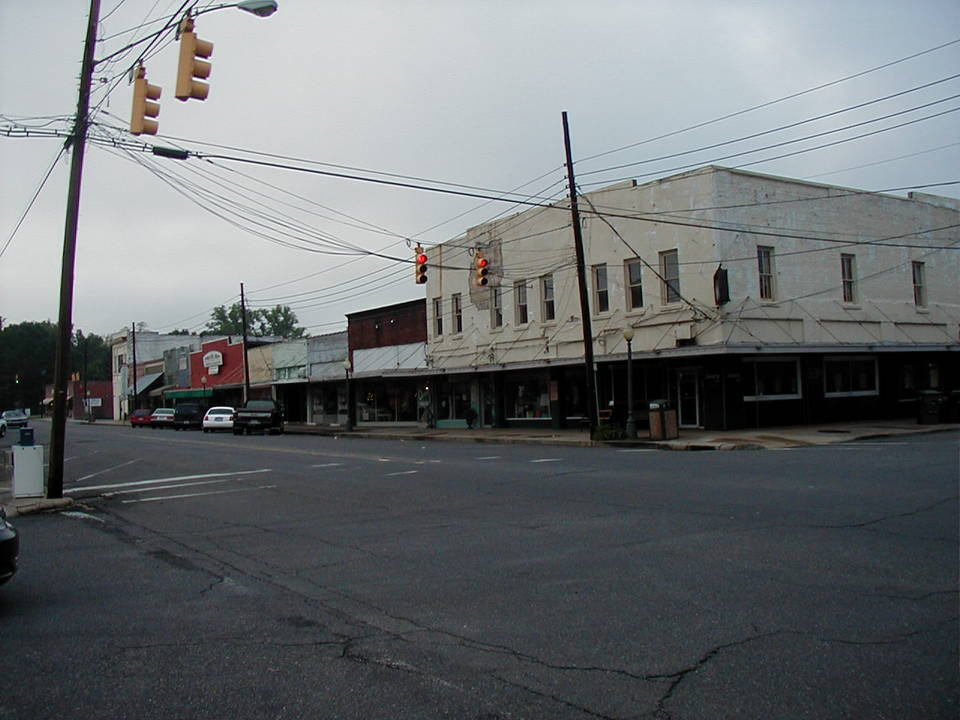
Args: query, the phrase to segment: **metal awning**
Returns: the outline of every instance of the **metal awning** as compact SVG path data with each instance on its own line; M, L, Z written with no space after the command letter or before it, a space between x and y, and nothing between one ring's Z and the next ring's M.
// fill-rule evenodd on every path
M164 393L164 397L171 399L204 398L210 396L210 390L200 389L194 389L184 389L170 390Z
M163 376L163 372L147 374L142 377L136 379L134 383L135 391L133 394L138 395L142 394L148 390L155 382Z

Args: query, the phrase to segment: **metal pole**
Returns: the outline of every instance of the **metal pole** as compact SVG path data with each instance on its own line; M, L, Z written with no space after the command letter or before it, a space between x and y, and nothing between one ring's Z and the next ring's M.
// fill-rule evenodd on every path
M598 421L598 401L594 371L594 362L591 320L585 272L585 260L573 167L567 114L564 110L562 117L573 227L576 255L583 340L587 396L587 406L591 438L597 429Z
M634 412L633 378L632 367L632 339L627 339L627 405L628 412L625 429L625 433L628 439L632 439L636 438L636 424Z
M63 481L67 393L71 331L75 257L84 153L85 149L97 27L99 19L100 0L90 0L90 9L81 70L77 109L72 136L67 141L73 144L62 257L60 301L55 358L53 411L47 487L47 498L56 499L63 497Z
M351 403L352 390L351 385L350 370L345 368L346 384L346 390L347 410L345 427L345 431L349 432L353 432L352 401Z
M128 407L127 409L128 415L139 407L137 399L137 370L136 347L136 327L134 322L131 326L132 354L132 377L133 387L132 402L128 402Z
M240 287L242 324L243 346L244 376L244 403L248 402L250 395L250 380L248 358L248 345L247 318L245 306L244 286L241 282Z

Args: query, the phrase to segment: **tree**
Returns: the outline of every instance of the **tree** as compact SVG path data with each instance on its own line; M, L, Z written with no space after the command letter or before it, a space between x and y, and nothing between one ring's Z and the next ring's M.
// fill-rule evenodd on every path
M299 338L304 336L305 329L297 326L298 321L295 313L288 306L279 305L269 309L247 309L247 331L250 336L275 336L289 338ZM215 307L211 314L211 318L206 325L206 331L212 334L239 335L243 333L242 305L238 302L228 308L222 305Z

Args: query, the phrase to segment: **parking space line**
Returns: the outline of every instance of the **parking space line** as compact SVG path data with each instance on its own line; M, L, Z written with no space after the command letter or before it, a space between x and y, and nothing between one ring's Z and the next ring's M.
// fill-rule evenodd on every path
M475 460L482 461L501 459L502 456L484 456L480 457L476 457Z
M233 478L223 478L225 479L201 481L186 483L180 483L172 485L155 486L116 491L109 495L120 495L141 493L158 491L186 487L225 483L230 482Z
M81 482L103 474L129 465L139 461L139 459L134 459L118 465L108 468L102 470L82 477L77 479L76 482Z
M532 463L540 463L555 462L559 462L563 460L560 458L542 458L540 459L534 459L529 461Z
M409 475L418 473L418 470L409 470L405 471L400 471L392 473L388 473L385 477L390 477L404 475Z
M316 468L322 468L337 467L344 466L345 463L335 462L331 463L315 464L309 467Z

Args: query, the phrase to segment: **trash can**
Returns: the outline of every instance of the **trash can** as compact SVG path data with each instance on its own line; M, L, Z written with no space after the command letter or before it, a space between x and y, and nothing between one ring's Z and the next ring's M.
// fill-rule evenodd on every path
M944 397L941 392L934 390L923 390L918 392L917 396L918 402L918 424L938 424L941 420L941 413Z
M22 427L19 431L19 446L34 446L34 428L30 427Z
M663 440L676 439L678 435L677 413L668 400L660 400L649 403L649 438L655 440Z

